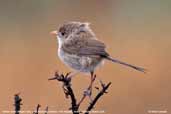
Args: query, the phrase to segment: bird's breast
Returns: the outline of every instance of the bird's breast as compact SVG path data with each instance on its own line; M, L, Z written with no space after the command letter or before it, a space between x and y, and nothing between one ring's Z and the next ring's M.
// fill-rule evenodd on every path
M81 67L81 65L79 61L80 61L80 57L76 55L70 54L62 50L62 48L59 48L58 51L58 55L61 61L65 63L65 64L71 68L76 69L74 70L79 70Z
M75 70L77 70L83 72L89 72L94 71L95 68L102 62L102 58L98 57L93 57L83 56L79 56L74 54L70 54L66 52L63 50L61 49L63 48L59 48L58 51L58 55L61 61L71 68Z

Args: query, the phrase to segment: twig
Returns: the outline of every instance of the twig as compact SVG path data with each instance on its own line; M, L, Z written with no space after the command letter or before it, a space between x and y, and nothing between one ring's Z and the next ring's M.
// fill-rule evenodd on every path
M73 114L79 114L80 112L78 111L79 109L80 102L82 102L86 96L86 94L84 94L84 95L78 105L77 106L77 101L72 88L71 85L71 78L69 76L70 73L65 74L67 75L60 74L59 75L57 71L55 74L55 77L48 79L51 80L57 80L63 83L63 89L66 96L66 98L70 98L67 96L70 96L71 102L72 107L69 109L71 109ZM97 94L96 96L92 101L88 107L85 113L86 114L90 114L88 113L92 110L96 103L99 99L104 93L108 93L106 91L109 87L111 84L111 82L110 82L106 85L100 81L102 88ZM93 78L92 83L95 80L96 74ZM90 88L92 86L89 86L89 90Z
M21 93L18 93L14 95L14 102L15 110L15 114L19 114L21 107L22 103L21 102L22 100L19 95Z
M105 93L108 93L106 91L111 84L111 82L110 82L106 85L101 82L102 89L96 96L90 104L87 109L85 113L85 114L89 114L89 110L90 112L91 110L95 105L99 98Z
M48 114L48 105L45 110L45 113L43 114Z
M71 79L72 78L68 77L70 73L67 73L65 76L62 74L59 75L57 71L55 74L55 77L48 79L51 80L57 80L63 83L63 86L64 92L66 96L67 99L69 95L70 96L71 102L72 107L71 108L73 114L79 114L78 110L77 101L74 94L73 89L71 87L71 83L70 85Z
M39 110L41 106L39 103L36 108L36 111L32 113L35 114L39 114Z

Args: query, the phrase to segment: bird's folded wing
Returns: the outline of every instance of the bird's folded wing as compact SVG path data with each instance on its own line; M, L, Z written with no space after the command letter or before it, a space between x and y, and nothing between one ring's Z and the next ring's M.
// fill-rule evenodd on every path
M73 54L81 56L86 56L93 55L97 56L96 55L105 57L109 55L108 54L105 50L106 47L105 47L104 43L101 42L95 39L90 38L86 39L85 38L79 39L81 38L76 38L72 39L73 38L69 39L65 42L64 43L62 46L62 49L66 52L70 54Z

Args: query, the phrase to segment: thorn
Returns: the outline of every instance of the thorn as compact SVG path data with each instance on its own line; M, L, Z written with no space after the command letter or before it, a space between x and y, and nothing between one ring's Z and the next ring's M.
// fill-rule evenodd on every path
M64 79L64 75L62 74L61 73L61 78Z
M71 74L71 72L68 72L66 75L66 77L70 75L68 74Z
M18 96L22 93L21 92L17 92L19 93L14 94L14 96Z
M39 103L37 107L41 107L41 105Z
M99 87L96 86L95 89L99 90Z
M56 76L52 78L47 79L50 80L56 80L58 78Z
M100 79L100 82L103 89L105 86L105 85Z

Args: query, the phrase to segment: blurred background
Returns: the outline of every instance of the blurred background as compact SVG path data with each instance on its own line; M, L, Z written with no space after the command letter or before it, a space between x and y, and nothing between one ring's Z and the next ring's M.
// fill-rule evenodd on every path
M171 47L171 20L171 0L104 0L102 1L96 0L27 0L0 0L0 86L0 110L13 110L13 98L15 93L21 92L21 96L23 99L23 103L22 110L34 110L37 104L41 104L42 111L48 105L50 110L67 110L70 106L70 101L66 100L60 83L55 81L49 82L48 79L53 76L55 71L57 70L64 73L71 71L61 62L57 56L57 47L58 47L56 38L49 35L49 32L58 28L60 24L69 21L91 22L91 27L101 41L107 44L107 51L114 57L129 63L148 69L148 73L144 74L123 66L106 61L104 66L100 68L96 71L97 76L106 83L111 81L113 85L108 89L109 93L103 96L96 105L95 110L104 110L106 114L110 114L114 113L119 114L147 114L149 110L165 110L169 111L171 108L171 103L169 99L171 98L171 87L170 83L171 79L171 60L170 62L171 55L170 51ZM87 87L90 81L90 77L83 74L80 74L74 78L72 84L77 96L78 101L82 95L83 90ZM84 111L88 103L85 102L81 107ZM97 81L94 85L99 85ZM97 93L96 89L93 94Z

